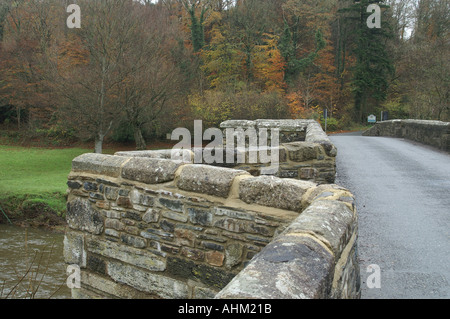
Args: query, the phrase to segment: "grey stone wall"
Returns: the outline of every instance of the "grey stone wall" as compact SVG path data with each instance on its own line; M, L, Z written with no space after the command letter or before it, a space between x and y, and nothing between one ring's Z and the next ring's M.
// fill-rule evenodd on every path
M393 121L378 122L375 126L363 133L364 136L384 136L402 138L408 139L438 148L444 151L450 152L450 122L415 120L391 120Z
M336 174L336 162L337 150L321 127L319 123L313 120L259 120L255 121L235 120L222 123L221 127L225 137L228 129L241 129L245 130L254 129L257 135L260 129L269 129L267 147L261 149L267 152L269 157L275 150L279 154L274 163L263 163L258 155L256 163L250 160L250 152L254 150L247 141L245 150L233 149L234 163L227 162L226 158L227 154L226 141L224 141L224 158L222 163L214 163L210 165L244 170L255 176L270 175L282 178L291 178L310 181L322 184L334 183ZM160 150L158 151L117 152L117 156L141 157L171 159L173 150ZM279 129L279 147L272 147L270 133L272 129ZM262 168L267 168L276 163L277 169L271 172L262 172ZM189 154L190 163L194 163L194 155L191 150L186 150ZM239 154L245 159L245 163L238 162Z
M256 256L245 269L238 274L215 298L222 299L243 299L247 298L268 299L327 299L331 298L348 299L360 297L360 278L357 254L357 216L353 203L353 199L347 191L334 185L327 185L326 187L315 189L309 197L313 202L277 237Z
M148 157L86 154L74 159L68 181L69 191L67 207L68 227L64 242L66 263L81 267L81 289L73 289L73 298L147 298L182 299L225 298L234 294L247 298L359 298L359 267L356 260L357 219L352 194L336 185L320 185L312 182L293 179L282 179L272 176L253 176L244 170L193 164L165 159L167 152L162 152L156 157L154 152ZM245 284L255 272L269 281L263 288ZM255 287L254 294L241 287Z

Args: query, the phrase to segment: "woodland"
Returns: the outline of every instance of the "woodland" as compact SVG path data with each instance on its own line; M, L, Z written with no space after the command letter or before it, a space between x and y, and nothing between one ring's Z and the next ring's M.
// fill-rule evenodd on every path
M450 0L397 0L379 1L359 0L30 0L0 0L0 133L5 134L20 134L29 138L46 137L67 141L82 140L95 144L95 152L101 153L106 140L131 143L139 150L146 149L151 141L163 138L176 127L191 128L196 120L203 120L203 127L218 127L221 122L231 119L315 119L322 122L326 112L329 130L344 130L367 123L367 116L387 111L390 119L407 118L450 121ZM67 24L69 4L77 4L81 10L81 28L69 28ZM381 7L381 28L368 28L367 20L371 14L366 10L371 3Z

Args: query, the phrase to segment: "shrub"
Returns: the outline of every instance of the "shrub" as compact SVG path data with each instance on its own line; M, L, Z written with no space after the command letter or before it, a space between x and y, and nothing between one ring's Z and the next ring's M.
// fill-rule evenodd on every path
M327 121L327 131L331 132L336 131L340 129L339 126L339 121L335 118L328 118Z

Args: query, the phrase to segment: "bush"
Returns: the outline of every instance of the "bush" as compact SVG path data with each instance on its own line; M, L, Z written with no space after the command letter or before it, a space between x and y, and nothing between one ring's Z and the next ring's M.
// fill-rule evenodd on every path
M339 121L335 118L328 118L327 121L327 131L331 132L336 131L340 129ZM325 122L324 120L323 122Z
M123 121L115 128L111 137L111 139L115 142L123 143L134 142L134 135L133 130L131 126L127 121Z
M288 107L282 95L276 92L261 92L249 89L241 92L231 92L216 90L210 90L205 92L203 96L197 95L190 95L189 100L190 108L193 116L197 119L202 119L205 126L212 127L218 127L221 122L232 119L244 119L248 120L286 118L289 117Z

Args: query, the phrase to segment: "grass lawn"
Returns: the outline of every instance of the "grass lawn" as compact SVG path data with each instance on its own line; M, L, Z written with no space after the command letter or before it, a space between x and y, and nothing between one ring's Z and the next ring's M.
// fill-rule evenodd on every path
M0 145L0 223L6 223L5 213L11 221L29 220L39 217L45 218L55 213L61 217L65 216L66 204L67 178L71 170L71 163L74 158L85 153L91 153L93 149L81 148L58 148L27 147L12 145ZM134 149L134 146L113 145L104 150L104 154L113 154L119 150L127 150ZM169 149L174 145L164 142L154 142L149 149Z
M17 210L22 210L25 206L36 205L47 206L59 214L63 214L65 207L65 195L67 187L67 178L71 168L71 163L74 158L82 154L91 152L91 150L76 148L58 149L31 148L12 146L4 146L0 145L0 206L10 214L15 214Z

